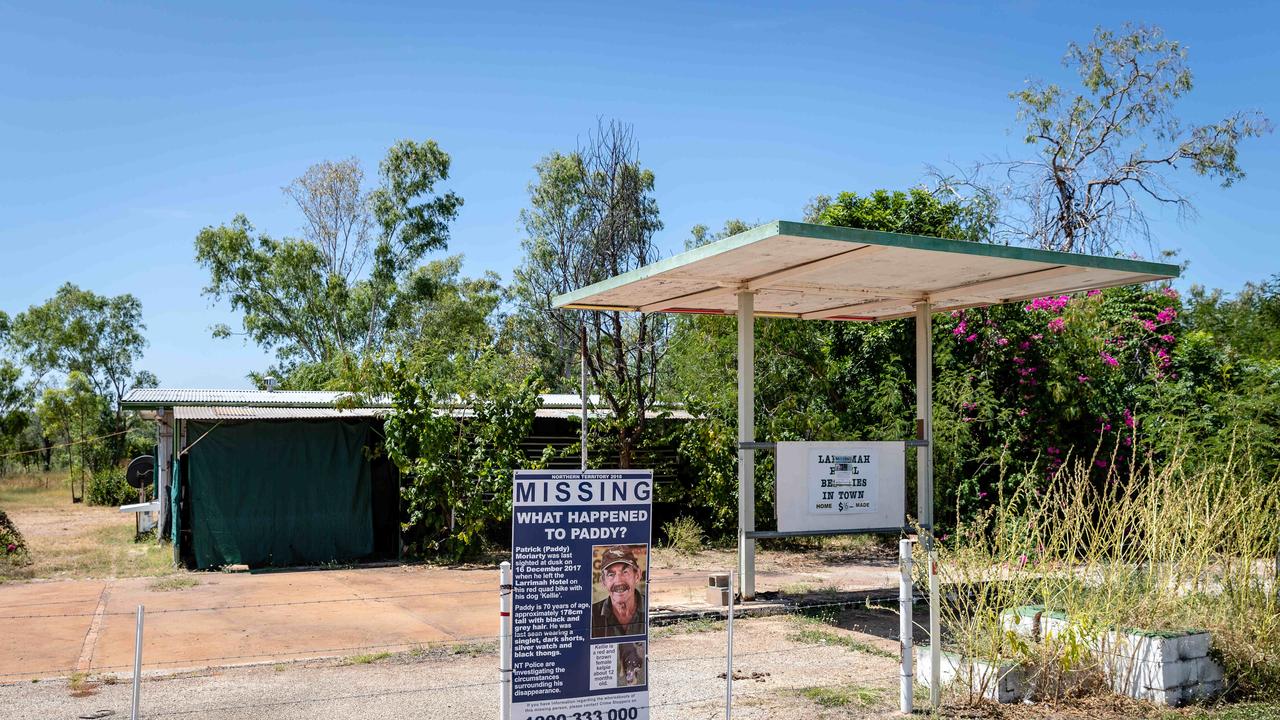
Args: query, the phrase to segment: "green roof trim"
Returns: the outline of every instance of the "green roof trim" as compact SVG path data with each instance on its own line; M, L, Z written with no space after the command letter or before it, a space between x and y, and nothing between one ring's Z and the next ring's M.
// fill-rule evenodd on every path
M588 297L611 290L779 235L831 241L884 246L925 251L1033 262L1174 278L1179 277L1180 269L1177 265L1156 262L1070 253L862 229L787 221L773 221L706 245L692 249L622 274L558 296L552 300L555 307L572 305Z

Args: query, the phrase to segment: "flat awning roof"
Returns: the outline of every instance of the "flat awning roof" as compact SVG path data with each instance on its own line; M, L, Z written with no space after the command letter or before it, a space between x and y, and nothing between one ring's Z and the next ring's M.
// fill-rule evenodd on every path
M1180 272L1176 265L777 220L554 298L556 308L706 314L733 314L738 310L737 292L753 291L755 316L858 321L885 320L913 316L915 303L927 301L935 311L999 304L1039 297L1175 278Z

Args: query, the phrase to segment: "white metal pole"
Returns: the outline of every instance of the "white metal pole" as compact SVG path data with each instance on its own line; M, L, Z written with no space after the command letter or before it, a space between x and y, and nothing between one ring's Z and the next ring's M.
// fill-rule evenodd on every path
M135 639L135 654L133 674L131 720L138 720L140 716L140 682L143 635L144 611L144 605L139 605L137 609Z
M733 631L734 607L734 573L731 569L729 573L727 629L726 670L726 695L725 720L731 720L732 709L733 661L734 652Z
M937 553L936 549L930 549L927 558L929 574L929 593L930 659L930 707L935 711L940 707L941 679L941 643L939 613L939 585Z
M940 702L940 670L941 650L938 609L938 590L936 574L936 555L933 542L934 508L932 374L933 355L932 344L932 306L927 300L916 305L916 350L917 412L921 430L919 438L925 442L917 450L918 519L929 565L930 708L936 711Z
M740 444L754 441L754 294L750 291L738 292L737 328L738 342L738 438ZM746 533L755 530L754 509L754 451L740 447L738 453L739 507L739 570L742 601L754 600L754 560L755 540L747 538Z
M900 612L900 643L901 647L900 710L902 714L911 714L913 710L913 683L914 679L912 637L913 628L912 554L912 540L902 539L899 544L900 578L899 606Z
M509 720L511 716L512 654L512 619L511 615L513 600L512 567L510 561L503 561L500 565L500 616L499 637L500 659L500 720Z

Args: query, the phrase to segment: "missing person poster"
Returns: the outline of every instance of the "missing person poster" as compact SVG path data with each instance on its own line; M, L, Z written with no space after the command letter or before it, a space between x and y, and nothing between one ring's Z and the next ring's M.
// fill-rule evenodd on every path
M653 481L651 470L536 471L515 472L513 508L512 720L570 719L581 720L643 720L648 718L648 580Z

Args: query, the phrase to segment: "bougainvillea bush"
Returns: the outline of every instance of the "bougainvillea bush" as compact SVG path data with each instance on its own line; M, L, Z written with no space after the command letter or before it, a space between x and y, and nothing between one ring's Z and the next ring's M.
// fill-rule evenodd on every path
M939 321L939 384L959 426L947 434L966 449L958 467L949 468L960 476L944 487L955 510L954 522L985 506L1000 482L1024 480L1019 472L990 472L1001 467L1040 474L1046 486L1070 456L1085 456L1099 478L1113 466L1121 472L1134 462L1135 441L1151 439L1152 453L1167 445L1161 434L1178 431L1180 418L1166 416L1169 402L1189 389L1180 382L1180 298L1174 289L1133 287L1041 298L1011 305L953 312Z
M30 562L29 551L21 533L4 511L0 509L0 563L5 563L11 565L25 565Z

